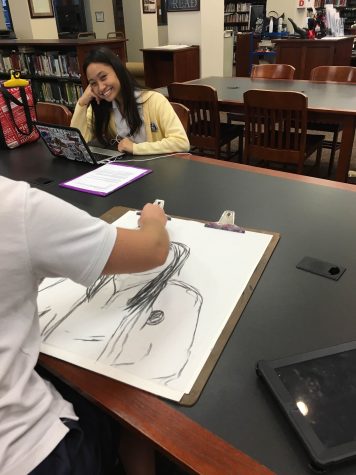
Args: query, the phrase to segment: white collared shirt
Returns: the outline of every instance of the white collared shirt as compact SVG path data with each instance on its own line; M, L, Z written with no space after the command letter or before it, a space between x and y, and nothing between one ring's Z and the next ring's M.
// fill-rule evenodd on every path
M144 122L138 131L132 137L130 134L130 129L125 118L123 117L116 101L113 101L112 105L114 114L116 128L116 132L117 136L122 138L129 137L132 142L137 143L142 143L147 141L146 132ZM143 122L143 112L142 105L139 104L138 106L139 114ZM135 94L136 98L141 94L137 91Z

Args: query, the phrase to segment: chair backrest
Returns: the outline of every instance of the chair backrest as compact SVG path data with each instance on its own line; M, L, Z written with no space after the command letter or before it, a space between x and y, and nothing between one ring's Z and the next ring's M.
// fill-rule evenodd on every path
M181 103L171 102L171 105L181 122L187 134L188 136L189 134L189 116L190 112L188 108L182 104Z
M317 81L347 82L356 82L356 67L348 66L318 66L311 70L310 80Z
M293 163L302 166L305 156L307 113L307 97L303 93L290 91L256 90L249 90L244 93L245 114L246 118L245 127L245 138L244 161L251 157L255 159L285 163Z
M293 79L295 71L295 69L292 65L284 64L262 64L260 65L252 65L251 78L279 79Z
M37 120L40 122L59 125L69 126L72 118L72 113L65 105L52 103L42 102L37 102L36 107L36 112Z
M77 36L77 38L92 38L96 39L96 34L95 32L91 32L87 31L89 32L79 32Z
M167 85L169 100L175 102L185 105L189 110L189 138L191 145L202 149L219 150L220 134L220 121L217 92L213 87L206 85L196 85L179 83L175 82Z
M116 31L112 32L108 32L107 35L107 39L114 38L125 39L125 34L121 31Z
M107 35L107 39L115 39L126 40L126 39L123 31L116 31L112 32L108 32ZM127 63L127 54L126 41L125 42L124 44L123 44L125 60Z

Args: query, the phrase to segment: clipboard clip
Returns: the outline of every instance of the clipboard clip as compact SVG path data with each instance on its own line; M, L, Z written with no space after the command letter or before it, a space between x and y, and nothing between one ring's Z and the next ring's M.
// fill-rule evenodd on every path
M154 203L153 204L158 206L162 209L164 209L164 207L165 201L161 199L155 199ZM167 220L171 220L172 218L166 214ZM136 214L137 215L141 215L141 211L137 211Z
M158 205L160 208L164 209L164 207L165 201L161 199L155 199L154 203L152 204Z
M235 212L231 210L225 210L218 221L216 222L209 222L205 224L205 227L216 229L224 230L228 231L241 233L245 233L245 229L235 224Z

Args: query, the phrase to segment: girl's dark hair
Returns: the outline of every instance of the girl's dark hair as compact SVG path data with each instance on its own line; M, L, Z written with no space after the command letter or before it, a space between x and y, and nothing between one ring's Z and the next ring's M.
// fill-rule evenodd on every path
M93 63L102 63L111 66L118 77L121 87L121 92L123 103L122 115L125 118L130 129L131 136L139 130L143 123L139 113L135 93L139 88L136 82L129 72L122 63L119 57L108 48L102 47L90 50L83 63L83 68L85 75L89 65ZM94 99L91 103L94 118L93 133L102 145L108 145L110 139L115 137L108 137L108 126L110 117L110 113L112 109L112 103L102 100L99 105Z

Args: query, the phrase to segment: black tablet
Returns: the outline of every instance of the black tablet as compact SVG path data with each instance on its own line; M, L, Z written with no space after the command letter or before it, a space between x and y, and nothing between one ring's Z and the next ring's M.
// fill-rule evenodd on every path
M350 342L344 344L312 352L271 361L262 360L257 363L257 374L265 381L277 400L280 406L299 435L311 457L314 465L321 468L344 461L356 456L356 342Z

